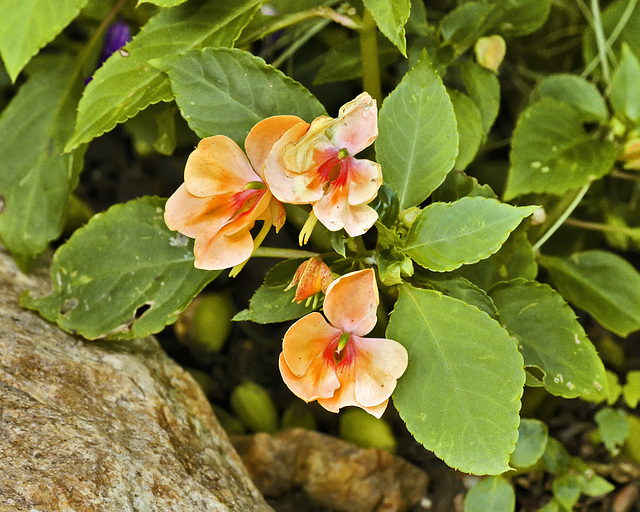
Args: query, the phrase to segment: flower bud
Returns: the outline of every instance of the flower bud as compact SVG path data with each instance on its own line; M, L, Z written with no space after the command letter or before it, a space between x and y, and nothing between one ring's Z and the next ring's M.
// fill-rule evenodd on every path
M317 257L312 257L300 265L296 271L292 280L285 290L286 291L297 285L296 291L293 302L301 302L320 292L326 292L328 286L333 280L331 272L328 266Z
M247 427L256 432L266 432L272 434L276 432L278 424L278 417L275 404L268 392L261 386L253 382L245 382L234 389L230 396L230 402L231 408L236 415Z
M477 62L482 66L496 73L506 54L506 44L501 35L492 35L487 37L482 37L478 39L475 45L475 51Z
M286 409L283 414L281 420L282 429L299 428L303 428L309 430L316 430L317 426L317 423L315 418L308 408L308 406L300 402L295 402Z
M397 442L389 425L383 420L375 417L360 409L350 409L340 414L339 423L339 433L340 437L361 447L366 448L379 448L394 453L397 446Z
M636 170L640 170L640 138L635 137L629 140L625 143L622 154L621 159L623 161L623 165L625 169Z

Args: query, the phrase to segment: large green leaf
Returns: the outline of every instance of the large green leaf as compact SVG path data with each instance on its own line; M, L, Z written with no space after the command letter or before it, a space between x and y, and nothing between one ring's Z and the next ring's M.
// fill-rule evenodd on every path
M60 247L54 256L51 271L53 290L50 295L40 298L24 295L20 304L31 309L36 309L47 319L55 322L63 329L89 339L104 338L130 339L158 332L166 325L175 321L180 313L208 282L214 279L219 273L194 269L193 244L180 234L168 230L163 219L164 199L145 197L111 207L107 212L96 215L85 227L77 230L67 243Z
M640 121L640 87L637 86L640 82L640 62L637 57L627 44L622 45L622 57L618 67L613 75L611 84L610 99L613 107L617 115L621 117L625 117L635 124Z
M522 358L515 343L496 321L476 308L432 290L417 289L403 284L387 330L387 337L398 341L408 350L409 364L393 395L394 403L407 427L417 440L452 467L475 474L500 474L508 469L509 454L514 450L519 422L518 414L525 377Z
M585 185L607 174L615 162L616 149L612 142L598 139L585 131L580 114L572 106L544 96L541 100L531 105L521 114L514 131L510 158L511 164L504 196L506 201L520 195L533 192L560 195L568 191Z
M486 138L498 114L500 103L500 84L497 76L491 71L473 62L467 62L462 65L461 72L461 77L469 95L473 100L481 113L483 128L483 133Z
M573 254L568 258L541 256L539 262L550 274L553 282L560 293L570 302L589 313L604 327L621 336L626 336L630 333L640 329L640 274L628 261L612 253L598 250L591 250Z
M227 135L241 145L251 128L262 119L279 114L294 114L310 122L316 117L325 113L324 108L308 90L276 69L268 65L260 58L237 49L209 48L204 50L194 50L179 56L159 61L158 65L167 71L171 80L171 86L182 114L194 131L201 137L222 134Z
M498 251L509 235L521 221L535 210L536 206L516 207L489 198L479 197L465 197L452 203L433 203L422 210L410 229L403 250L416 262L429 270L446 271L456 269L462 265L475 263Z
M605 398L608 392L607 380L603 364L572 309L568 306L560 295L547 285L521 279L497 284L489 293L496 307L502 324L518 342L526 366L539 368L544 374L543 385L552 394L566 398L580 397L592 401Z
M380 30L401 52L406 57L406 42L404 26L409 18L411 6L411 0L396 0L392 1L384 0L363 0L365 7L370 11Z
M455 161L454 170L464 170L474 159L479 149L484 135L482 117L480 112L475 103L470 97L463 93L455 90L450 90L448 93L453 106L457 122L457 127L459 139L459 151Z
M515 512L515 492L513 486L502 477L488 477L479 482L470 489L465 497L463 508L464 512Z
M62 154L65 142L71 133L75 111L82 89L82 82L71 58L56 59L50 68L34 75L22 86L0 118L0 203L0 239L14 255L32 256L43 252L50 241L57 238L62 230L65 212L70 193L75 188L82 165L83 147L66 155Z
M296 291L295 286L286 292L285 289L291 282L298 267L306 259L291 259L275 265L267 274L263 283L251 298L249 309L241 311L234 317L234 321L252 321L261 324L283 322L299 318L315 310L311 305L306 306L304 302L300 303L292 302Z
M122 50L114 53L94 75L87 87L79 105L75 131L66 148L67 151L89 141L132 117L150 104L173 99L167 75L151 65L149 61L183 53L189 49L205 47L231 46L262 0L237 0L233 2L210 2L203 0L193 0L173 8L160 10Z
M400 84L385 100L380 111L379 134L375 146L378 162L382 165L385 181L396 190L401 209L417 205L426 199L444 180L447 173L452 169L457 153L458 138L456 128L456 121L452 105L442 81L432 66L424 52L422 57L416 66L407 73Z
M571 74L556 74L546 77L537 84L536 90L539 95L545 97L549 97L569 105L576 109L580 114L582 121L587 122L606 121L609 115L607 107L604 99L594 84L580 76Z
M7 0L0 5L0 52L9 76L13 82L20 72L33 56L64 29L78 14L88 0L58 0L54 2L47 0Z

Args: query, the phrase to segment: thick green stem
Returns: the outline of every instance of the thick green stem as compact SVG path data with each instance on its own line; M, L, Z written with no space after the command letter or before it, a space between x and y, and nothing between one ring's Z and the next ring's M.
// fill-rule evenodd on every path
M556 221L542 236L534 245L533 248L534 252L538 252L543 244L552 236L567 219L579 204L591 185L587 184L580 189L575 197L568 207Z
M382 102L382 97L379 60L377 36L377 25L371 13L365 9L360 32L360 47L362 66L362 76L363 90L369 93L376 101L379 106Z

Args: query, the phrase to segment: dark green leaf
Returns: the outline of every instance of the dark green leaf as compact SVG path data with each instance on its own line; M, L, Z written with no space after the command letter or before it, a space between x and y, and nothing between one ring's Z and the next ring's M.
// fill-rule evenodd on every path
M517 468L527 468L533 466L542 456L546 448L548 437L548 428L546 424L540 420L523 418L520 423L518 440L514 451L511 455L510 464Z
M470 97L473 99L481 114L483 126L483 133L486 138L498 114L500 103L500 84L496 75L489 70L477 64L468 62L462 65L461 76L464 84Z
M609 115L607 107L604 99L596 87L592 83L577 75L569 74L556 74L544 78L538 84L536 89L538 94L543 97L548 97L569 105L576 109L579 113L581 120L585 122L606 121Z
M409 18L411 6L411 0L395 0L391 2L387 0L363 0L366 9L370 11L378 26L381 32L399 49L402 54L406 56L406 42L404 26Z
M612 78L610 94L610 99L615 112L619 116L623 118L625 117L635 124L640 121L640 88L637 86L640 82L640 62L637 57L627 44L622 45L622 58Z
M488 477L479 482L470 489L465 497L463 508L464 512L514 512L515 508L515 492L513 486L501 477Z
M459 149L454 166L454 170L463 170L473 161L483 139L483 127L481 114L473 100L465 94L454 90L448 91L453 107L456 118L459 141Z
M605 446L610 452L614 452L617 448L623 445L629 433L629 425L626 412L622 409L615 410L608 407L597 412L594 417L595 420L598 425L598 432Z
M203 288L220 273L194 269L193 244L184 236L168 230L163 219L165 201L158 198L144 197L111 208L106 212L94 216L85 227L78 230L54 255L51 271L53 290L50 295L40 298L24 295L20 304L30 309L36 309L47 319L55 322L64 330L81 335L89 339L103 338L130 339L158 332L177 319L178 315Z

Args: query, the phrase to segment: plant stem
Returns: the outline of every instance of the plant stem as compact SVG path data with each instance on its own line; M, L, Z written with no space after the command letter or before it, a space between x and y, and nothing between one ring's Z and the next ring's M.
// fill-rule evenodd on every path
M593 16L593 26L595 34L597 46L602 68L604 79L608 87L610 83L610 75L609 66L606 53L607 47L606 41L604 35L600 12L599 4L598 0L591 0L591 9Z
M383 98L382 96L377 35L377 26L372 14L366 9L365 9L360 30L360 47L362 67L362 76L363 90L369 93L376 101L380 106Z
M280 258L284 259L297 258L308 258L317 256L321 253L296 249L290 249L266 247L259 247L253 252L252 257L259 257Z
M640 228L635 228L620 226L616 226L571 218L565 220L565 224L580 228L603 232L613 233L636 237L640 235Z
M640 182L640 175L636 174L629 173L621 171L614 170L609 173L609 174L612 178L616 178L625 180L629 181Z
M119 0L118 2L105 17L94 32L78 57L78 70L80 71L83 65L95 46L101 39L104 33L118 13L124 6L127 0Z
M533 248L534 252L538 252L543 244L552 236L567 219L579 204L582 199L590 187L590 183L581 188L574 199L567 208L551 227L544 233L538 241L534 244Z

